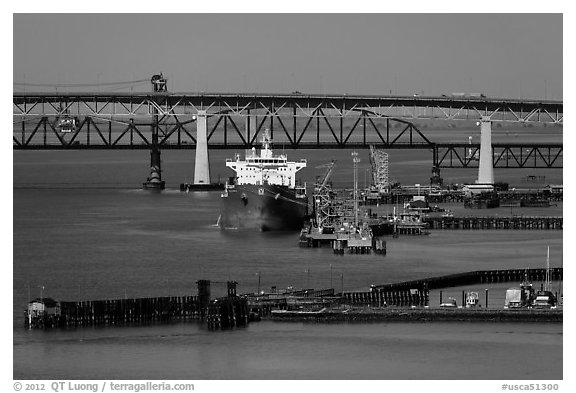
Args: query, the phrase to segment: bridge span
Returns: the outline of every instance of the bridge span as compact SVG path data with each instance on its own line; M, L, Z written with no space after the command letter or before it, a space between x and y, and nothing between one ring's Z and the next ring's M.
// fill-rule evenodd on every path
M532 122L558 124L563 123L563 102L554 100L509 99L480 96L414 96L327 95L294 93L290 94L230 93L171 93L165 92L143 93L42 93L15 92L13 96L14 115L29 117L69 113L118 118L132 118L144 115L151 116L153 107L164 117L193 115L199 111L206 111L211 115L225 114L250 116L251 111L260 110L268 116L281 116L282 112L305 118L321 116L327 112L337 117L353 116L356 112L366 114L373 118L431 119L458 120L480 120L484 116L490 117L492 121L511 122Z
M563 128L563 101L507 99L478 96L387 96L293 94L219 93L170 93L165 90L165 79L153 79L154 93L49 93L17 92L13 94L13 149L151 149L159 162L160 149L244 149L256 146L264 129L268 129L276 145L294 149L352 149L367 148L371 145L385 149L425 149L432 153L432 166L438 168L478 167L479 144L441 143L434 141L435 130L426 130L426 136L417 124L423 120L478 123L526 124L530 123L547 125L547 129ZM492 144L493 167L522 168L562 168L562 143L526 143L504 144Z

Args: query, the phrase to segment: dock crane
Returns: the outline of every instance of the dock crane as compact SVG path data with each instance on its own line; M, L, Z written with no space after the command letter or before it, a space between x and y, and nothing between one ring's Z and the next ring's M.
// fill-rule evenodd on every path
M373 144L370 147L370 160L372 171L372 180L373 184L370 188L370 196L378 197L389 192L390 188L388 164L388 154L382 150L376 148Z
M329 233L334 230L334 219L338 217L334 209L332 201L333 197L332 188L329 183L330 176L332 175L336 162L332 161L331 163L318 166L315 168L326 168L325 173L319 178L315 184L313 197L314 205L315 226L319 229L320 233Z

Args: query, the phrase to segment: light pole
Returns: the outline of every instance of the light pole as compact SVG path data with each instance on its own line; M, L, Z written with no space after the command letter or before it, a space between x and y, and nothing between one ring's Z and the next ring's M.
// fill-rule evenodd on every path
M330 288L333 288L333 282L332 280L333 276L332 272L333 274L332 264L330 264Z
M361 161L358 157L358 153L355 151L351 153L351 154L353 158L354 176L354 219L355 229L358 228L358 210L357 189L357 164Z
M40 294L40 302L42 309L42 314L46 313L45 312L45 307L43 301L43 291L45 288L44 284L38 287L41 289Z
M307 275L306 288L307 289L309 289L309 276L310 270L308 267L305 271Z
M343 293L343 288L344 280L344 276L343 271L340 275L341 281L341 296Z
M38 287L41 289L40 294L40 301L42 305L43 302L43 290L46 288L44 287L46 286L42 285Z
M259 277L258 278L257 295L260 295L260 286L261 274L262 273L258 272L255 274Z

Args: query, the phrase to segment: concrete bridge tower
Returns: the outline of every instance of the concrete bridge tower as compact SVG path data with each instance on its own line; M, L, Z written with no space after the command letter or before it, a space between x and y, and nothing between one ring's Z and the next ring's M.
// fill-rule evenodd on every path
M494 180L493 157L493 152L491 140L491 119L487 116L483 116L480 123L481 129L481 138L479 162L478 178L474 184L468 184L463 187L467 197L471 197L476 194L494 192Z
M481 140L479 164L479 170L477 183L484 185L494 185L493 153L491 139L491 121L489 116L483 116L481 122Z
M194 181L194 185L210 185L210 173L207 138L207 114L205 110L198 110L196 118L196 126L197 130L196 143L195 164Z

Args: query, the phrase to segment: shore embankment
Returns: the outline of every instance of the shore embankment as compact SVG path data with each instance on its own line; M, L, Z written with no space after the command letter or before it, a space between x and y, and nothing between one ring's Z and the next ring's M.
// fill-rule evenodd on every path
M563 309L547 310L526 309L517 310L493 309L436 309L418 308L414 309L400 308L384 308L380 309L368 308L360 309L336 310L326 310L322 312L312 312L288 311L270 314L270 320L277 321L312 322L320 323L341 322L391 322L395 321L434 322L438 321L477 322L539 322L562 323L563 319Z

